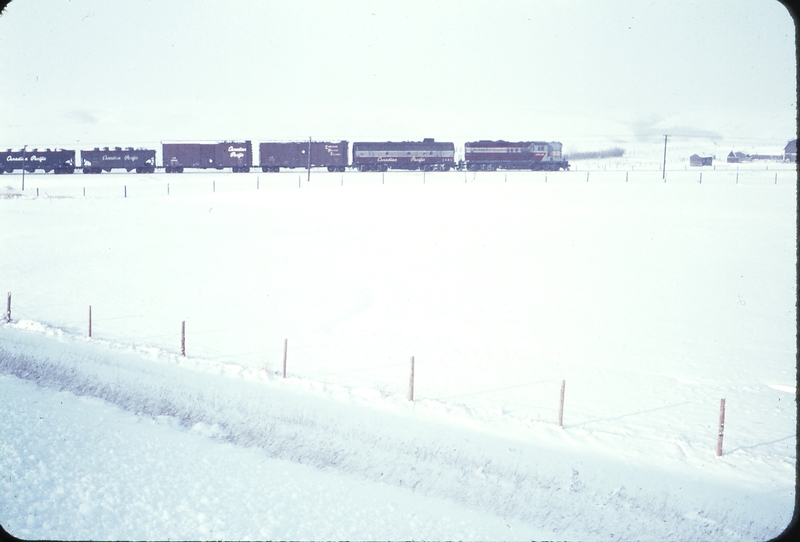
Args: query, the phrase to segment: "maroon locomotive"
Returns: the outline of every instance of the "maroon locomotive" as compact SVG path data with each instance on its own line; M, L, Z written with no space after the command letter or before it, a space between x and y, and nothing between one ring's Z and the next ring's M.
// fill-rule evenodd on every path
M560 169L569 170L569 165L562 155L562 144L558 142L528 141L520 142L494 141L483 140L465 143L465 158L464 165L469 171L507 169L523 169L556 171Z

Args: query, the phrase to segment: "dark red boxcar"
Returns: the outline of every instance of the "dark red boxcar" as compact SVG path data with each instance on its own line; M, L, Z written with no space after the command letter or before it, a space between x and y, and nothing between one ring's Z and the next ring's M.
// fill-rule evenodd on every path
M483 170L510 169L555 170L563 169L567 170L570 166L562 157L562 144L558 142L548 142L536 141L514 142L481 140L465 143L465 164L467 169L471 171Z
M155 172L156 151L151 149L135 149L131 147L125 148L118 147L112 148L106 147L80 151L82 171L86 174L93 173L98 174L104 171L109 172L113 169L124 169L129 172L134 170L138 173L151 173Z
M448 171L454 164L454 144L450 142L435 143L434 139L427 138L420 142L353 142L353 166L360 171L385 171L389 169L423 170L427 171L436 170Z
M347 141L329 142L311 141L313 142L262 142L259 147L260 163L263 172L277 172L282 168L327 167L328 171L344 171L348 163L348 149L349 145ZM311 159L309 164L309 149Z
M252 166L252 148L251 141L198 142L162 142L162 163L167 173L183 172L184 168L213 169L222 169L230 166L234 172L248 172Z

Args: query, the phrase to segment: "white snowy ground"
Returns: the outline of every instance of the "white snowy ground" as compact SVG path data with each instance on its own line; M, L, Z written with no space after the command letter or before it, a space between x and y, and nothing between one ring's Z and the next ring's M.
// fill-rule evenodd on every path
M304 173L62 176L27 175L24 193L18 175L0 177L0 291L12 291L12 323L0 328L0 525L24 538L433 539L758 540L776 537L792 519L795 499L796 431L796 171L783 164L752 164L720 171L673 168L664 184L659 171L587 169L593 162L572 172L313 174L309 183ZM727 404L723 457L714 456L721 397ZM555 426L561 380L566 380L564 428ZM411 355L415 356L415 402L406 401ZM180 358L180 324L187 321L187 358ZM288 379L279 377L288 337ZM93 311L93 339L86 338L88 305Z

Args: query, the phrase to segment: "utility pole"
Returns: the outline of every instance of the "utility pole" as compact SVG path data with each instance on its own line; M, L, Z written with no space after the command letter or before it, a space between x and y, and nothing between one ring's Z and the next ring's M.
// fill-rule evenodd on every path
M23 150L23 157L22 164L23 168L22 175L22 191L24 191L25 175L26 163L25 165L26 159L26 149L27 145L24 145Z
M308 174L307 181L310 181L310 177L311 157L312 139L313 138L309 137L308 156L308 162L307 168Z
M666 155L667 147L667 141L668 135L665 135L664 146L664 154L662 168L662 178L666 183L665 174Z

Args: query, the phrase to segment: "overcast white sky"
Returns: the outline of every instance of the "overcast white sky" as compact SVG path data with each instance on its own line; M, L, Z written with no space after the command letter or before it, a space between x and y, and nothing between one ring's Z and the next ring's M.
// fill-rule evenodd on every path
M572 148L605 140L659 137L664 133L785 142L796 135L796 95L795 25L790 12L777 0L622 0L454 1L450 2L376 1L136 1L79 0L52 2L13 0L0 18L0 148L30 146L156 145L163 139L293 139L402 140L428 137L460 143L473 139L560 140Z

